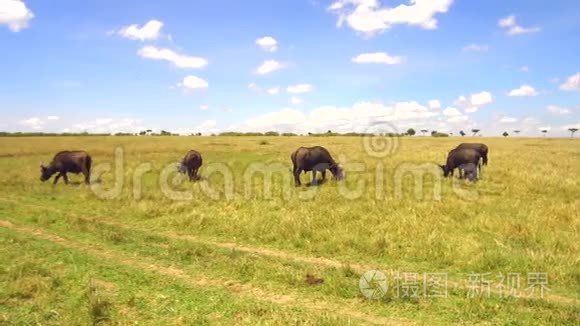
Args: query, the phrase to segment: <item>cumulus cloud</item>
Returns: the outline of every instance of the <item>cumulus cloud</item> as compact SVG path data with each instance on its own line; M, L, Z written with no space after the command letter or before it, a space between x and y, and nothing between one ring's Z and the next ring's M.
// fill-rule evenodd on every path
M468 97L464 96L460 96L455 102L455 104L463 107L467 113L472 113L477 112L480 108L493 102L493 97L491 93L486 91L484 91L477 93L473 94Z
M392 56L386 53L382 52L376 52L372 53L364 53L352 58L352 62L360 64L378 64L393 65L400 64L404 62L405 58L401 56Z
M530 28L523 27L517 24L515 15L510 15L510 16L500 19L498 23L499 26L505 29L508 35L517 35L536 32L540 31L540 27L528 27Z
M200 105L200 107L198 107L202 110L206 110L210 108L209 107L208 105Z
M182 82L178 83L177 86L184 89L189 90L207 89L208 87L208 82L196 76L191 75L187 75L182 81Z
M413 0L408 4L402 4L396 7L391 8L382 6L379 0L337 0L328 7L328 10L338 15L337 27L341 27L345 23L351 28L356 31L368 35L373 35L384 31L390 29L393 25L402 24L428 29L437 29L438 20L434 17L438 14L447 12L453 1L451 0Z
M529 72L529 67L527 66L522 66L520 69L520 71L525 72Z
M289 86L287 88L287 92L290 93L297 94L310 92L313 90L313 86L310 84L299 84L295 85Z
M276 130L283 132L295 132L299 133L316 132L323 132L330 129L339 132L348 132L352 131L363 132L386 127L387 123L396 125L403 130L406 126L414 124L420 121L430 121L439 114L416 102L400 102L390 105L385 105L380 103L362 102L355 104L351 107L340 107L330 106L318 107L307 113L288 108L249 119L241 124L232 126L233 130L260 131Z
M138 119L126 118L98 118L93 120L74 124L68 131L80 132L101 133L108 133L125 132L136 133L142 130L147 129L142 124L142 120Z
M138 50L138 55L144 58L156 60L162 60L167 61L173 63L176 67L183 68L201 68L207 66L208 62L207 59L199 57L195 57L187 55L179 54L169 49L163 48L159 48L152 46L147 46Z
M270 73L280 69L284 66L279 62L275 60L266 60L257 68L256 72L261 75L269 74Z
M548 105L546 108L547 111L552 114L557 115L565 115L570 114L573 112L570 109L557 106L553 105Z
M437 110L435 109L440 109L442 106L439 100L433 99L435 100L430 100L428 104L429 108L432 109Z
M566 81L566 82L560 85L560 89L566 91L580 91L580 72L569 77Z
M19 125L35 130L39 130L43 129L48 125L57 121L60 120L60 117L53 115L49 116L45 117L47 118L36 117L32 117L18 122Z
M117 34L127 39L144 41L149 40L154 40L159 38L161 29L164 25L163 22L156 20L150 20L141 27L137 24L133 24L128 26L123 27L117 31Z
M489 48L487 45L479 44L472 43L463 47L463 51L466 52L487 52Z
M256 40L256 44L258 45L264 50L269 52L273 52L277 50L278 44L277 40L270 36L266 36Z
M34 16L33 12L29 9L23 1L19 0L0 0L0 25L7 25L9 29L13 32L18 32L23 29L27 27L29 22Z
M38 130L42 129L46 123L47 122L38 117L32 117L25 120L20 121L19 124L26 127L33 129Z
M507 116L503 116L505 117L501 117L498 121L499 123L504 124L514 123L518 121L516 118Z
M273 87L266 90L267 93L271 95L274 95L279 94L280 90L280 87L276 86L277 87Z
M456 108L452 107L449 107L442 111L443 115L451 117L455 116L459 116L463 114Z
M192 128L183 128L173 129L172 132L181 135L189 135L199 133L206 135L219 133L219 129L217 127L217 122L214 120L207 120L197 125Z
M291 96L290 102L295 105L297 105L303 103L303 100L297 97L293 96L292 98Z
M522 85L522 86L516 89L511 90L508 94L508 96L517 97L533 97L538 95L537 91L531 86L527 85Z

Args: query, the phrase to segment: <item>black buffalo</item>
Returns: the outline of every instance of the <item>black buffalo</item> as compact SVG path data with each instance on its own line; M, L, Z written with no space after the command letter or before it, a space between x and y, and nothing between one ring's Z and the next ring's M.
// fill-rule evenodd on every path
M474 149L466 148L457 148L450 151L448 155L447 160L445 165L440 165L444 173L445 178L446 177L453 174L454 169L466 164L473 163L479 169L480 160L482 156L480 152Z
M186 174L189 176L190 181L199 180L198 171L203 162L201 154L195 150L189 150L186 154L182 161L178 167L178 172Z
M328 150L320 146L316 146L312 147L300 147L290 155L293 165L293 173L295 181L295 186L301 186L300 175L303 171L307 172L312 171L312 180L311 184L313 185L317 183L316 176L316 172L321 172L323 182L325 179L327 169L331 171L335 180L344 180L344 170L332 157Z
M468 148L473 149L477 151L481 154L483 165L487 165L488 161L488 150L489 152L488 146L482 143L462 143L455 148L458 149L466 149Z
M67 173L75 173L73 174L83 173L86 185L90 183L90 172L92 161L91 155L84 151L61 151L55 155L51 163L47 166L41 165L41 175L40 180L43 182L49 179L56 173L58 173L54 179L53 184L56 184L60 177L63 177L65 184L68 184L68 178Z

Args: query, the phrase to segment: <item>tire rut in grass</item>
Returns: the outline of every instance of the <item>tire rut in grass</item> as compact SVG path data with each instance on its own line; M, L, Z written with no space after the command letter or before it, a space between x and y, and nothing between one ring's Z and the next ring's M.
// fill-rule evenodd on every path
M100 248L96 246L82 244L64 238L41 229L22 225L17 225L7 220L0 220L0 227L6 228L30 235L58 244L64 247L85 253L103 259L127 266L179 280L195 287L211 287L224 288L234 293L260 301L272 303L283 306L292 306L315 312L323 312L335 314L349 319L353 319L370 324L395 325L414 325L413 322L397 320L365 313L351 309L342 305L327 302L315 301L285 294L275 294L247 284L243 284L233 280L210 278L203 276L192 276L180 269L170 266L159 266L156 262L142 257L136 258L126 256L122 254Z

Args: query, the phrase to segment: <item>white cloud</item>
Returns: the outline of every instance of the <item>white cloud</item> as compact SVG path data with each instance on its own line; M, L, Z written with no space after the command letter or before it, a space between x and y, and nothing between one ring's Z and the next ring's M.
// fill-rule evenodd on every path
M201 68L206 66L208 62L205 58L189 56L187 55L178 54L171 50L163 48L157 48L153 46L147 46L138 50L138 55L148 59L169 61L179 68Z
M520 71L525 72L529 72L529 67L527 66L522 66L520 69Z
M455 102L455 104L463 107L467 113L471 113L478 112L479 108L489 104L493 102L493 98L492 94L486 91L483 91L478 93L473 94L468 97L464 96L460 96Z
M17 32L27 27L29 22L34 16L33 12L29 9L23 1L19 0L0 0L0 25L7 25L9 29L13 32Z
M440 109L442 106L440 102L441 101L434 99L436 100L430 100L428 104L429 108L432 109L437 110L435 109Z
M258 84L253 83L249 83L251 84L248 84L248 88L251 90L255 91L259 91L262 89L256 85Z
M209 109L209 106L207 105L201 105L200 108L201 110L205 110Z
M141 28L136 24L129 25L121 28L117 33L119 35L126 38L133 40L141 40L139 41L153 40L157 39L160 35L161 28L164 26L163 22L156 20L151 20L144 24Z
M81 132L85 131L92 133L105 133L128 132L134 133L150 128L146 128L142 125L142 121L140 119L124 118L98 118L91 121L78 123L74 124L70 129L66 128L70 131Z
M31 118L24 120L20 121L19 124L32 129L38 130L43 129L43 128L46 123L45 121L37 117L31 117Z
M354 30L361 33L369 35L377 34L386 30L397 24L403 24L420 27L426 29L437 29L437 23L436 14L447 12L453 1L451 0L413 0L408 4L402 4L393 8L382 7L379 0L337 0L328 7L328 10L338 15L338 19L337 26L342 26L345 22Z
M48 115L47 120L50 120L55 121L60 119L60 117L52 115L50 116L49 117Z
M271 95L274 95L279 94L280 90L280 87L276 86L277 87L273 87L266 90L267 93Z
M537 91L531 86L527 85L522 85L522 86L516 89L511 90L508 94L508 96L517 97L533 97L538 95Z
M292 104L297 105L303 103L303 100L297 97L293 96L290 100Z
M183 82L178 83L177 86L187 90L206 89L208 88L208 82L196 76L188 75L181 81Z
M200 124L195 126L192 128L183 128L173 129L172 132L175 133L182 135L188 135L192 134L201 133L205 135L208 135L214 133L214 134L219 132L219 129L217 127L217 122L214 120L206 120Z
M557 115L565 115L573 113L571 112L573 111L567 108L560 107L553 105L548 105L546 108L547 111L552 114Z
M453 107L449 107L442 111L443 115L450 117L459 116L463 115L459 110Z
M264 50L269 52L273 52L277 50L278 44L277 40L270 36L266 36L256 40L256 44L258 45Z
M394 65L403 63L405 60L405 58L400 56L392 56L386 53L382 52L377 52L373 53L364 53L352 58L352 62L360 64L379 64Z
M267 74L280 69L284 66L279 62L275 60L268 60L266 61L265 61L258 67L256 71L257 73L262 75Z
M478 44L472 43L473 44L466 45L463 49L464 52L487 52L489 48L488 47L487 45Z
M265 131L272 130L303 133L312 132L323 132L330 129L339 132L347 132L354 131L361 132L375 129L380 131L392 124L397 124L397 128L400 128L399 132L409 126L420 121L426 121L431 122L432 118L438 116L439 114L416 102L400 102L390 105L384 105L379 103L361 102L347 108L342 108L331 106L318 107L307 113L292 109L285 109L249 119L241 124L233 126L232 129L237 130Z
M498 23L499 26L505 29L508 35L517 35L529 33L532 33L540 31L540 27L531 27L527 28L520 26L517 24L515 15L510 15L510 16L500 19Z
M309 84L297 84L299 85L295 85L289 86L287 88L287 92L290 93L297 94L310 92L313 90L313 86Z
M514 123L518 121L516 118L507 116L504 116L498 120L499 123L504 124Z
M560 84L560 89L566 91L580 91L580 72L569 77L565 83L561 85Z
M473 106L483 106L489 104L493 102L493 98L491 94L492 93L487 92L483 91L485 92L475 93L477 94L472 94L470 98L470 101Z

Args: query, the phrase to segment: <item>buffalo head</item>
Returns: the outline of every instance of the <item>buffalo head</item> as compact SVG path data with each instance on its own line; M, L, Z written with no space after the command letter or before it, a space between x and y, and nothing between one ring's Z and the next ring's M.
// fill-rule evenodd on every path
M50 178L55 172L50 166L48 167L45 166L41 163L40 167L41 171L40 181L44 182Z
M345 173L343 167L338 164L337 164L330 167L330 170L334 177L334 179L338 181L346 179L345 178Z

